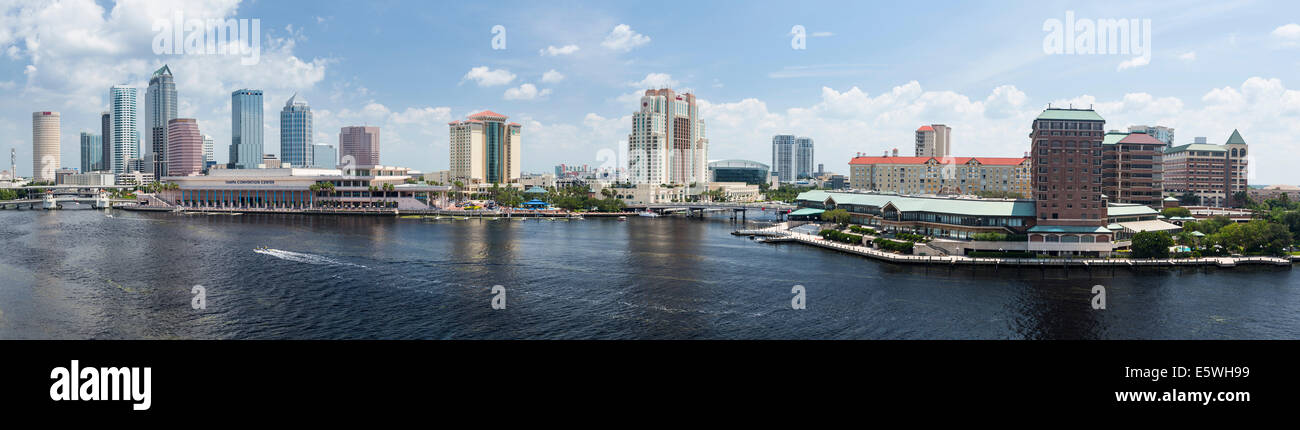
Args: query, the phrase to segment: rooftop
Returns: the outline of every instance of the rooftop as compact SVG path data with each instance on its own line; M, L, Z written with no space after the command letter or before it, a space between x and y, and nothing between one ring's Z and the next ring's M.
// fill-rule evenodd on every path
M727 160L722 160L712 161L707 164L707 168L751 168L768 170L769 166L763 163L748 160L734 159L729 159Z
M1036 118L1040 120L1064 120L1087 121L1105 121L1094 109L1072 109L1048 108Z
M1222 145L1195 143L1191 144L1187 144L1176 146L1170 146L1163 152L1168 153L1173 153L1187 151L1198 151L1219 152L1223 152L1228 149Z
M473 119L490 119L499 118L503 120L509 117L489 110L485 110L468 116L468 118Z
M836 204L846 204L881 207L890 205L903 212L927 212L957 214L977 216L1018 216L1031 217L1035 215L1035 208L1032 200L980 199L966 199L912 196L872 193L844 193L813 190L799 194L796 201L809 201L824 202L830 199Z
M1247 144L1241 136L1238 130L1234 129L1234 130L1230 137L1225 144Z
M1105 145L1109 145L1119 143L1123 139L1129 136L1130 133L1126 132L1111 131L1106 133L1103 139L1102 143Z
M1118 143L1131 144L1149 144L1164 145L1164 142L1157 139L1145 133L1135 132L1130 134L1118 141ZM1107 135L1109 138L1109 133Z
M913 164L917 165L924 164L932 160L940 164L946 164L946 160L956 164L967 164L972 162L983 165L1018 165L1028 160L1026 157L952 157L948 158L926 157L867 157L855 157L850 161L849 165L866 164Z

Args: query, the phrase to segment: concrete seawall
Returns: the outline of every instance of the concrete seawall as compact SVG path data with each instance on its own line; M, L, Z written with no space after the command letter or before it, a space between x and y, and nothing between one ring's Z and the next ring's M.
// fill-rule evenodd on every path
M898 254L860 245L853 245L827 240L818 236L788 231L779 225L765 229L733 231L732 235L764 237L764 242L796 242L894 263L907 264L959 265L980 266L1068 267L1155 267L1200 266L1234 267L1247 264L1260 265L1291 266L1295 258L1265 257L1212 257L1189 259L1133 259L1111 258L1046 258L1036 259L1014 258L975 258L963 256L919 256Z

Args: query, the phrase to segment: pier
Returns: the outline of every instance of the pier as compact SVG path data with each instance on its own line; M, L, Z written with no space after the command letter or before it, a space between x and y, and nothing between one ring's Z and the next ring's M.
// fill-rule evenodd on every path
M1187 258L1182 259L1077 258L978 258L962 256L925 256L907 255L884 251L867 246L849 244L827 240L819 236L793 232L786 229L786 222L769 228L732 231L733 235L763 237L763 243L795 242L894 263L907 264L925 264L959 266L1008 266L1015 267L1068 268L1075 267L1087 269L1095 267L1165 267L1188 266L1211 266L1230 268L1242 265L1267 265L1291 267L1296 257L1289 258L1260 256Z

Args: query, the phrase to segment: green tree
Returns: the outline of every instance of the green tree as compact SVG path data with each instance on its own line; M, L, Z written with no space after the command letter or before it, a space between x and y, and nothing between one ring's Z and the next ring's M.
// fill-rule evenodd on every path
M990 190L976 192L976 196L982 198L1014 199L1019 199L1024 198L1024 195L1020 193L1010 191Z
M1169 248L1174 245L1173 239L1166 232L1140 232L1133 236L1131 248L1133 258L1169 258Z
M822 221L834 222L843 227L847 226L849 223L851 218L850 213L843 209L835 209L833 210L825 211L820 216Z
M1191 212L1189 209L1181 207L1169 207L1171 208L1166 208L1161 211L1161 215L1165 216L1166 218L1183 217L1191 217Z

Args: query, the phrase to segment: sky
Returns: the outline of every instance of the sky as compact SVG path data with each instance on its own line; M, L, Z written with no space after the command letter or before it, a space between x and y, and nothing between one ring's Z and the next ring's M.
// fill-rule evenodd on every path
M708 159L747 159L770 164L772 135L793 134L814 138L817 162L828 171L846 173L849 159L858 153L877 155L894 148L910 156L917 126L941 122L952 127L952 151L955 156L1021 156L1028 150L1031 120L1049 105L1096 108L1112 130L1139 124L1175 127L1177 145L1201 136L1220 144L1237 128L1251 147L1252 184L1300 183L1293 169L1300 147L1300 4L1284 1L1197 2L1013 1L942 2L804 1L523 2L144 0L0 0L0 150L16 149L19 175L31 175L31 112L61 111L61 165L79 167L79 131L99 132L99 113L107 108L108 87L120 83L144 88L151 73L166 63L176 76L180 117L197 117L201 131L214 137L216 162L227 162L230 133L230 92L245 87L265 90L265 153L279 154L279 110L295 91L312 105L315 141L337 145L340 126L367 125L381 127L381 162L429 172L448 168L448 123L484 109L498 112L523 125L523 172L551 172L556 164L620 165L626 162L607 155L623 153L641 91L662 86L696 93L710 146ZM174 20L179 13L185 19L259 20L258 56L160 51L158 22ZM1051 49L1052 24L1068 20L1078 29L1116 19L1132 20L1131 41L1147 55L1099 44L1092 54Z

